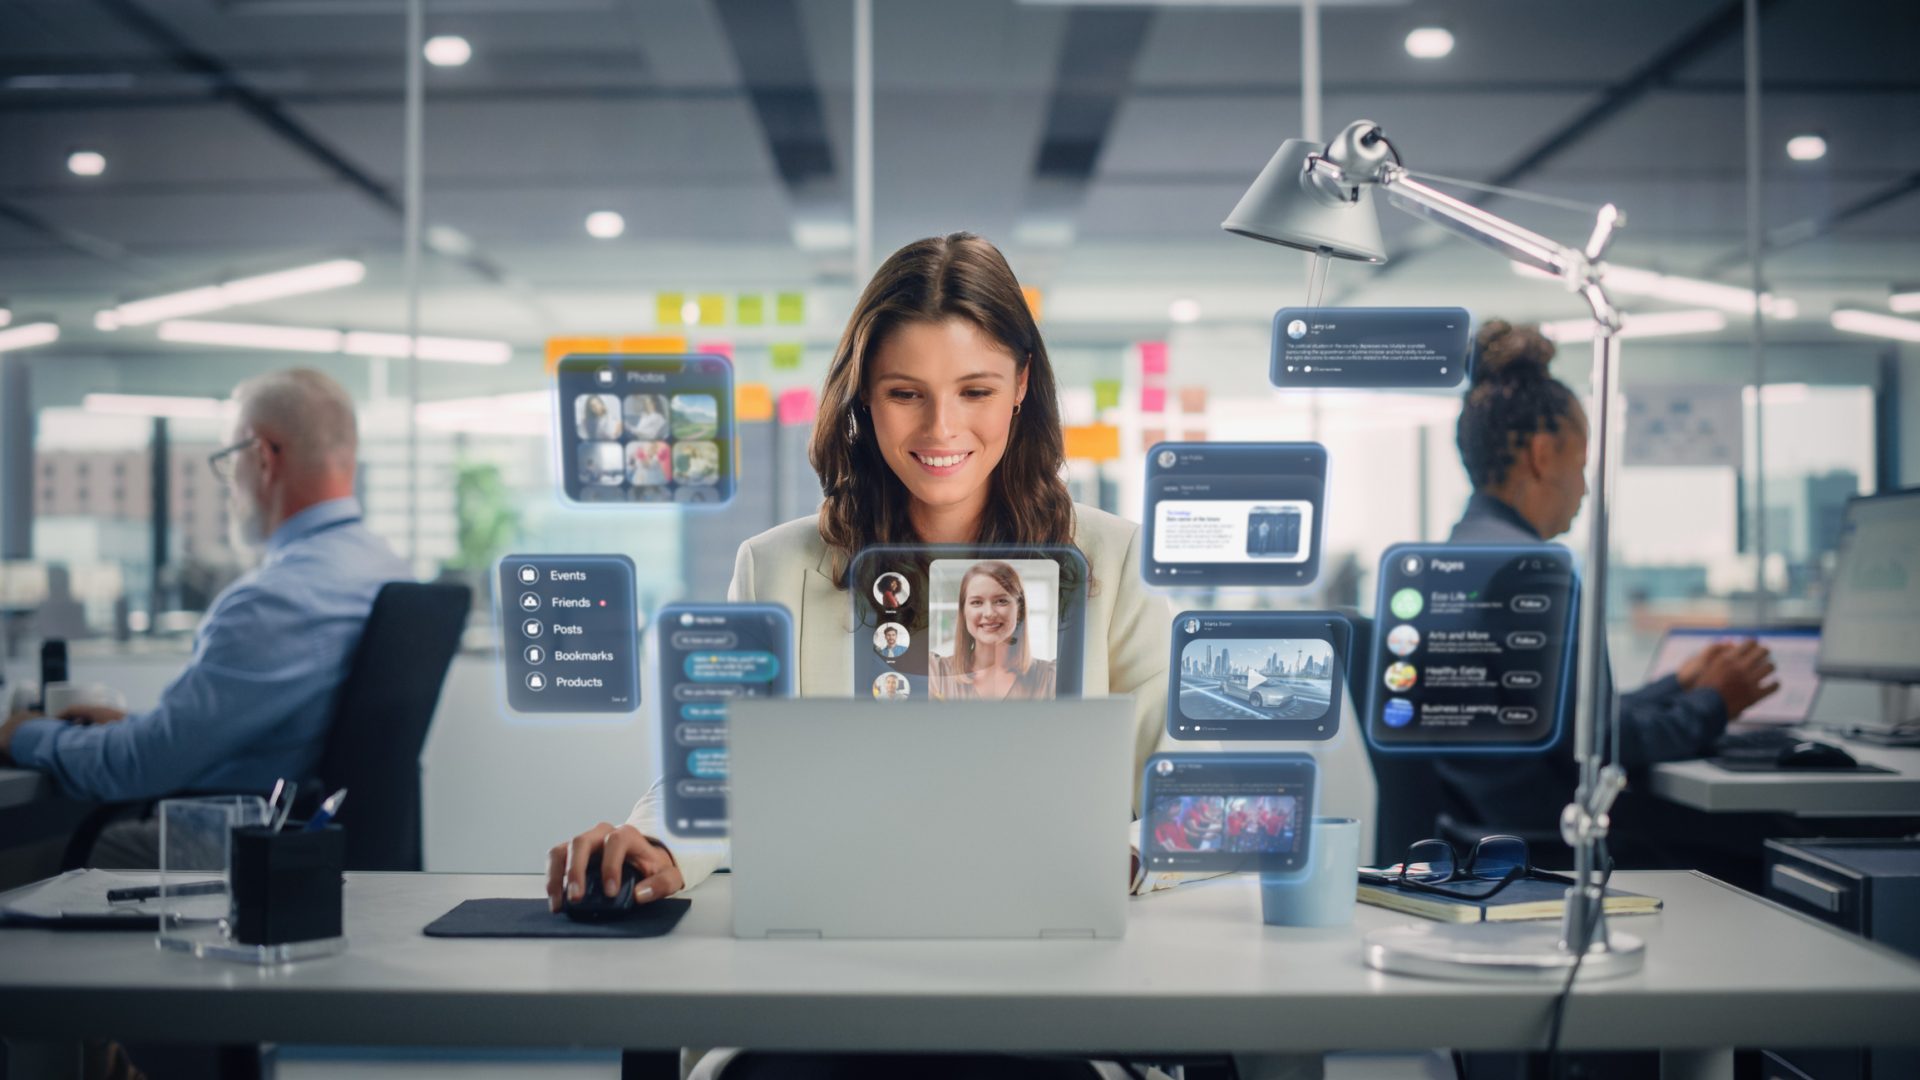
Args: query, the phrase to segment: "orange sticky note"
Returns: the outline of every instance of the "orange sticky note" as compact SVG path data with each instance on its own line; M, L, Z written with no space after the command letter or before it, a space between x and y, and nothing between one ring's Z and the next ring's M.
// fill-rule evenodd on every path
M1181 412L1192 414L1204 413L1207 407L1208 391L1205 386L1191 385L1178 388L1178 397Z
M620 338L618 342L618 351L624 353L680 355L688 352L687 339L683 336L658 335Z
M772 419L774 414L774 402L769 385L761 383L741 383L736 386L735 416L739 421L767 421Z
M1062 428L1066 457L1070 459L1101 461L1116 460L1120 455L1121 440L1119 428L1112 425L1102 424L1068 426Z
M1039 288L1031 286L1022 286L1023 296L1033 318L1037 322L1042 319L1043 301L1042 293Z
M607 338L573 337L552 337L545 342L545 371L550 374L556 371L559 361L568 355L581 354L602 354L616 351L614 340Z

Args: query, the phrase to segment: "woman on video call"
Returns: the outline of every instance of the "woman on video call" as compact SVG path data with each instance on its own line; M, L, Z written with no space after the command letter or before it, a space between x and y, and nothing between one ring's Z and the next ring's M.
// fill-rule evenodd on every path
M1087 642L1083 680L1089 692L1134 697L1136 779L1163 732L1171 612L1164 600L1145 591L1138 566L1138 524L1072 501L1062 478L1064 453L1056 390L1047 352L1017 279L997 248L975 235L960 233L909 243L881 265L857 302L827 373L809 455L825 494L817 516L791 521L745 541L738 552L729 601L783 604L795 617L799 695L848 696L854 638L846 571L855 553L879 544L1075 545L1092 570L1085 615ZM601 823L550 850L547 888L552 906L588 887L618 889L623 863L639 868L635 899L642 904L700 884L724 861L718 852L669 849L657 782L622 826ZM584 882L584 867L595 851L604 851L601 882Z
M930 696L936 700L1049 700L1055 697L1055 663L1032 658L1026 599L1022 580L1015 569L1005 562L990 561L973 564L961 578L953 656L931 655Z

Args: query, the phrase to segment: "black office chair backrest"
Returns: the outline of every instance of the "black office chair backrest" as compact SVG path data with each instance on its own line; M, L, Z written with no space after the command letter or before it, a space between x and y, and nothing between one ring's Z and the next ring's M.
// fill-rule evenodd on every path
M350 789L337 818L347 833L346 867L353 870L423 870L421 774L419 759L450 663L458 648L472 600L467 586L397 582L385 585L378 594L334 705L333 717L319 766L320 790Z
M1437 821L1443 809L1443 792L1438 775L1430 759L1420 755L1380 753L1361 731L1356 733L1366 747L1376 780L1375 861L1381 865L1398 861L1411 843L1437 835ZM1373 655L1374 619L1351 611L1343 611L1353 627L1351 657L1347 669L1347 684L1356 715L1363 730L1374 685Z

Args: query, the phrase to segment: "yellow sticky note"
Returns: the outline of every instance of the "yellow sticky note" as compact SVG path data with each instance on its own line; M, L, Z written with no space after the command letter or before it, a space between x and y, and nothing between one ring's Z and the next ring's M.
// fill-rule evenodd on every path
M804 294L795 292L783 292L776 295L776 321L781 324L796 325L805 323L805 303Z
M697 299L699 325L723 325L726 317L726 297L721 294L701 294Z
M804 347L799 343L774 343L771 347L771 364L774 369L791 370L801 368Z
M687 340L684 336L657 335L620 338L618 342L618 351L623 353L646 354L679 355L688 353Z
M736 386L735 416L739 421L770 421L774 413L774 405L770 387L763 383L741 383Z
M547 339L545 346L545 371L550 374L556 371L559 361L568 355L581 354L602 354L616 351L614 340L606 338L572 337L554 337Z
M685 324L683 313L685 297L682 293L663 293L656 294L656 323L661 326L680 326Z
M736 322L742 326L759 326L765 323L765 298L763 294L753 293L739 294L736 307Z

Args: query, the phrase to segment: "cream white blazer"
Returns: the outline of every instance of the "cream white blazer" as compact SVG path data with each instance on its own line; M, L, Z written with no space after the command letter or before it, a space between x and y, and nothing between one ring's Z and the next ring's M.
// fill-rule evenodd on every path
M1087 602L1082 689L1086 696L1132 697L1134 712L1135 768L1131 785L1136 799L1146 760L1161 744L1164 734L1172 611L1165 599L1146 588L1140 575L1140 525L1090 506L1075 504L1074 542L1088 562L1094 581ZM727 599L734 602L778 603L791 613L795 628L798 693L804 697L852 697L853 645L852 605L846 592L834 585L832 554L818 533L816 516L792 520L747 540L739 549ZM628 820L644 834L668 843L690 890L725 862L724 849L673 842L665 827L663 791L657 781L635 807Z

